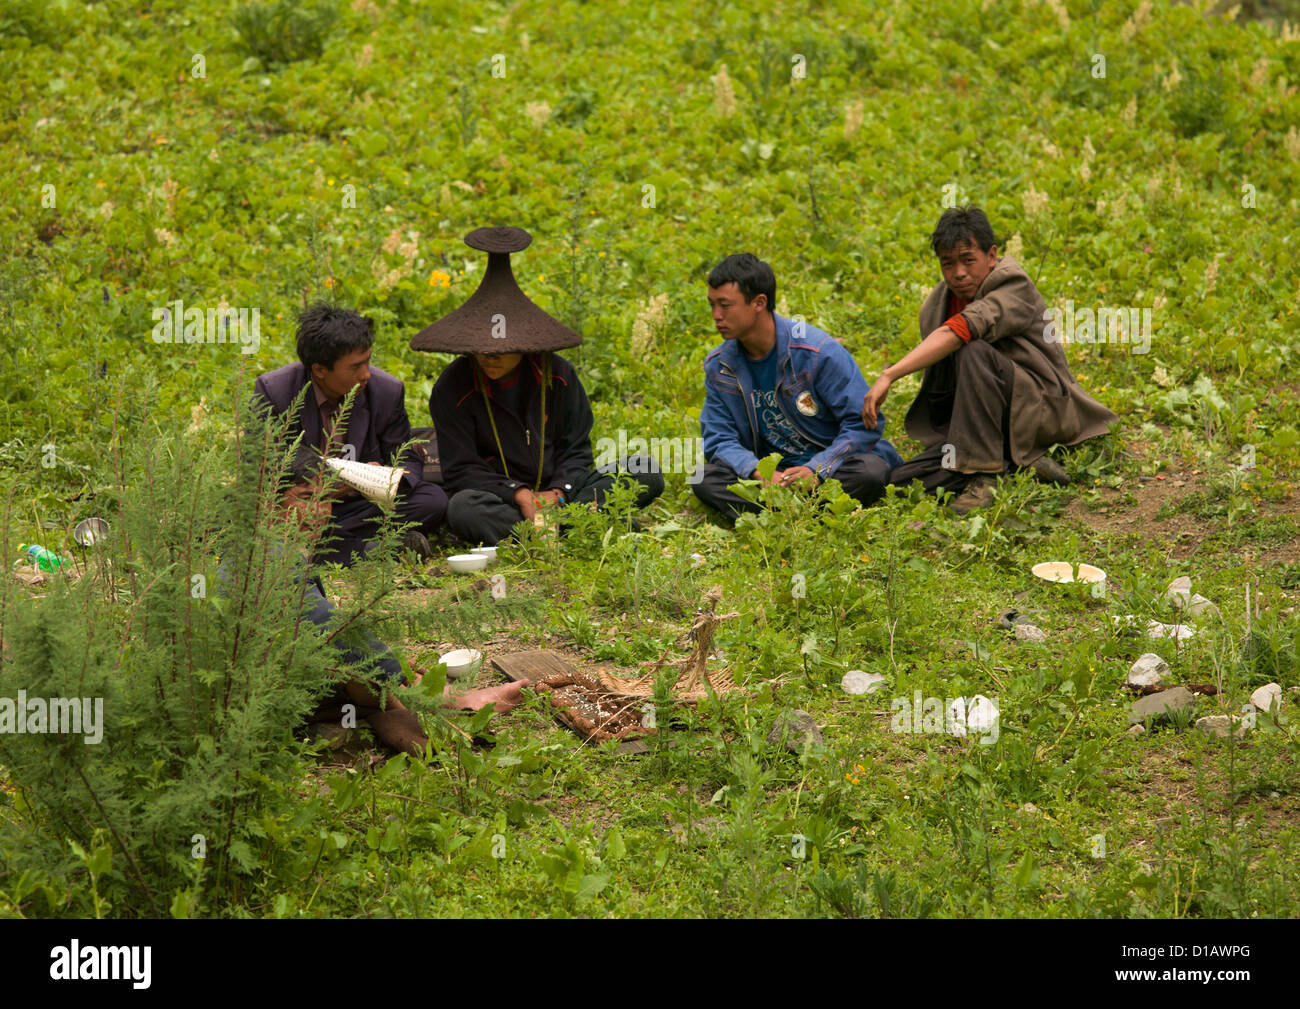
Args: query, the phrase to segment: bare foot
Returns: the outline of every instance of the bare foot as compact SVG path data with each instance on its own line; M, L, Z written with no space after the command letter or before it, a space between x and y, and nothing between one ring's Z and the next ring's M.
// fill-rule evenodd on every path
M418 719L412 711L394 704L387 710L377 710L367 716L367 721L381 741L392 749L418 757L423 757L428 740Z
M472 711L477 711L489 704L496 704L495 713L503 713L517 706L522 701L521 694L522 690L529 685L529 680L525 679L519 681L488 688L470 690L454 697L447 694L449 706Z

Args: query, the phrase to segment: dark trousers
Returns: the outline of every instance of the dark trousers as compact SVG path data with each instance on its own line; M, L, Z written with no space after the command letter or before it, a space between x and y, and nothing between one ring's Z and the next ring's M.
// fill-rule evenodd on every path
M336 637L332 643L341 651L343 659L349 663L363 663L363 670L382 674L383 678L400 683L404 682L400 664L388 647L367 630L363 629L364 647L358 648L344 644ZM304 601L306 617L323 632L327 632L335 608L325 595L323 584L318 576L309 576Z
M512 503L503 502L495 493L466 488L452 495L447 510L447 525L458 537L470 543L494 545L508 537L516 525L523 520L522 512ZM571 503L594 503L600 508L617 475L626 475L641 485L635 507L643 508L662 494L665 484L655 460L647 456L637 456L591 470L567 501Z
M889 480L890 467L888 462L872 452L846 458L834 474L847 493L865 505L871 505L881 497ZM705 465L702 478L693 485L694 492L702 501L722 513L724 517L733 521L741 513L761 510L757 506L731 491L727 488L743 478L727 465L719 462L710 462Z
M356 555L364 553L364 542L376 536L381 512L379 505L359 495L332 505L331 520L324 533L322 545L315 558L315 562L328 562L350 565ZM407 490L403 489L396 501L396 520L399 524L416 523L416 532L431 533L442 523L448 511L448 498L443 488L437 484L422 482Z
M339 636L330 643L341 652L341 659L350 664L359 663L362 673L373 673L386 680L399 684L406 683L400 664L389 648L363 626L360 631L363 640L360 647L344 643ZM320 576L309 574L305 563L299 562L302 566L294 581L306 577L303 615L323 633L328 633L335 606L328 600ZM218 593L226 596L229 577L228 565L224 560L218 567ZM348 698L341 684L331 698L337 703L346 702Z
M927 397L932 427L941 434L941 440L893 470L889 481L897 485L920 479L928 491L946 490L959 493L975 476L1005 472L1009 458L1010 405L1015 369L1009 360L986 341L975 340L930 367L920 395Z

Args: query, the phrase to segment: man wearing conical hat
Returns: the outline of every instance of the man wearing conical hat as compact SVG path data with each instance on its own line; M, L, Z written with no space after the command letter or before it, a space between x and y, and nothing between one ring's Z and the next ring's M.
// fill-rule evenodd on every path
M444 482L450 494L447 519L450 529L468 542L492 545L507 537L519 521L532 521L541 509L569 503L602 503L617 474L626 474L639 484L637 506L642 508L661 494L665 483L652 459L640 456L595 468L590 435L594 420L586 393L573 367L554 351L580 344L582 338L537 307L517 286L508 258L532 242L526 230L496 227L478 229L464 239L469 246L489 253L488 269L478 288L465 304L420 332L411 342L412 349L461 353L436 381L430 400Z
M1070 479L1064 468L1045 453L1053 444L1072 445L1106 433L1119 417L1085 393L1072 374L1059 341L1044 326L1051 315L1033 281L1012 257L998 254L993 229L984 212L975 206L949 209L940 218L930 240L943 277L919 310L921 344L883 371L863 401L863 422L871 424L894 381L924 368L921 387L905 418L906 432L926 446L925 451L894 469L890 480L897 485L919 479L928 491L948 490L957 494L948 507L959 514L992 503L997 475L1015 468L1031 469L1039 480L1064 486Z
M424 558L432 555L425 535L437 528L446 514L448 499L441 486L423 481L423 464L413 450L398 460L395 452L412 437L404 400L404 384L397 378L369 363L374 339L372 322L354 311L319 303L307 308L298 319L297 348L300 360L257 377L254 401L279 416L298 403L299 413L287 436L302 435L302 445L293 471L298 483L289 491L289 500L302 499L314 492L322 456L341 457L378 466L398 466L405 470L397 491L395 507L398 522L417 524L405 535L404 544ZM380 506L342 485L332 493L329 549L316 560L349 564L375 534L381 513ZM355 388L356 394L344 424L344 400Z

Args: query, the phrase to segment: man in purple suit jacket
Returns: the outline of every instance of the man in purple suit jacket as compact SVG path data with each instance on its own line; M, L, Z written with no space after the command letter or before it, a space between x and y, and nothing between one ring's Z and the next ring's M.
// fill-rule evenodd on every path
M297 348L300 361L258 376L255 387L255 404L281 416L297 403L298 412L288 437L304 436L293 470L296 483L287 496L291 505L309 498L319 471L321 454L346 456L360 462L405 468L395 505L399 521L418 524L406 537L405 544L425 557L432 555L424 534L433 531L445 517L448 498L440 485L423 482L421 461L413 451L396 460L397 449L410 438L411 428L404 404L404 383L369 363L374 336L371 321L356 312L319 303L305 310L298 319ZM376 529L381 508L346 486L335 491L331 509L330 550L316 559L348 564ZM339 422L343 399L356 387L357 391L345 426Z

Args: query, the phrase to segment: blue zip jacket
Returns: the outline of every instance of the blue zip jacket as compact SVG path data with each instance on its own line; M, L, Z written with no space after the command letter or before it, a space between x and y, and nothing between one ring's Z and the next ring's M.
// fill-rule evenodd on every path
M897 467L903 459L884 437L885 417L882 411L874 431L866 431L860 412L869 387L851 354L824 331L806 324L796 324L774 313L777 361L777 401L796 430L819 449L806 464L823 480L831 477L846 458L872 452ZM732 338L713 350L704 361L706 398L700 417L704 453L709 461L723 463L747 479L758 466L759 428L752 404L752 382L739 341Z

